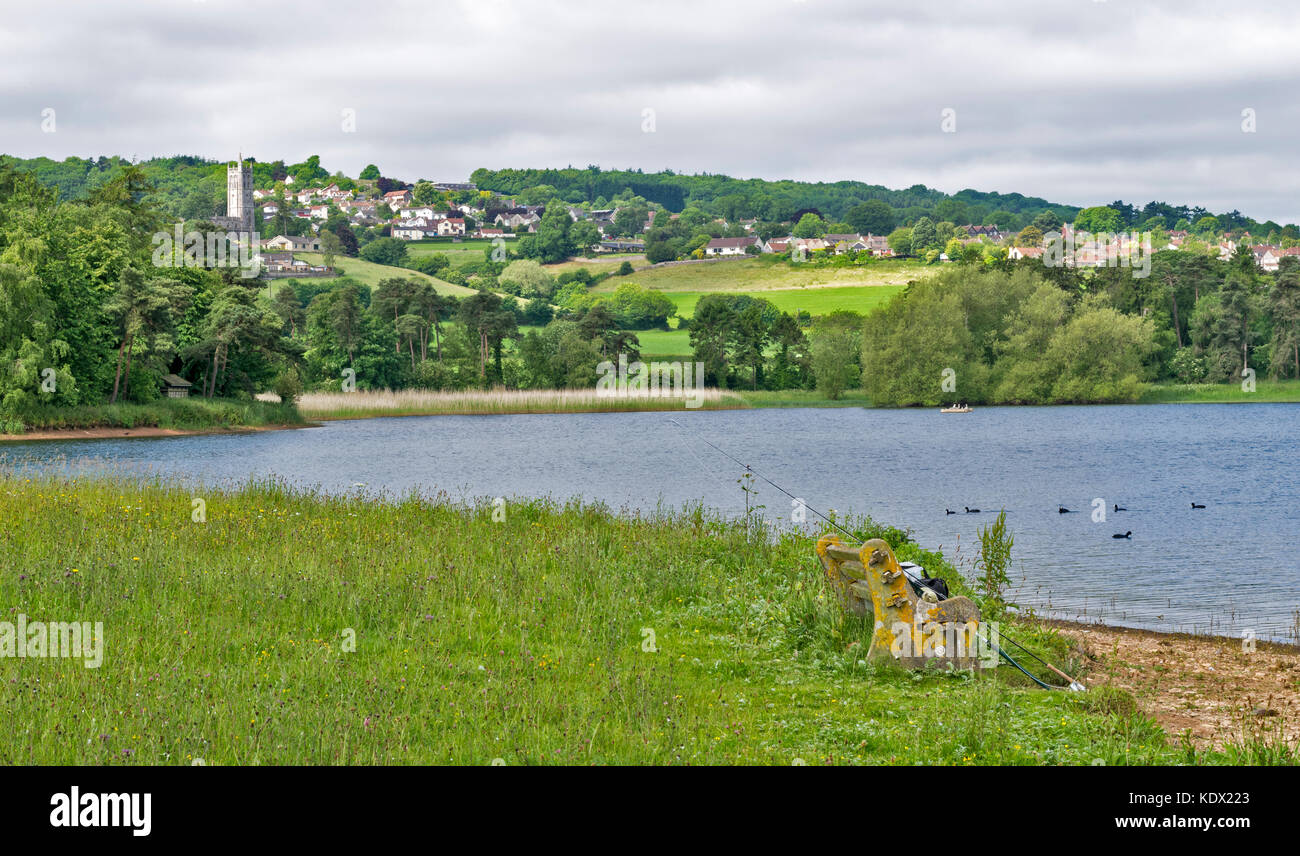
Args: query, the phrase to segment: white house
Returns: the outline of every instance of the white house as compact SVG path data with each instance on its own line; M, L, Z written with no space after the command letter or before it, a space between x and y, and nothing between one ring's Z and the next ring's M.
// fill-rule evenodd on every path
M318 237L288 236L281 235L263 242L263 249L293 252L297 251L304 252L320 252L321 246Z
M744 256L749 247L754 247L761 252L764 243L758 237L739 237L735 238L719 238L710 240L705 247L705 255L710 257L727 256Z

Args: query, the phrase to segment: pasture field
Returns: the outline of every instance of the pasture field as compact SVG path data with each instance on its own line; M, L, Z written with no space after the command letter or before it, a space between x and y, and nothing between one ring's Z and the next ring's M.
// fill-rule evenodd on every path
M879 285L875 286L860 286L743 291L757 297L768 300L781 310L792 314L799 311L809 312L814 316L825 315L838 310L849 310L865 315L882 305L905 287L900 285ZM666 296L677 306L678 314L684 317L692 317L696 304L707 292L665 292Z
M424 280L430 282L439 294L457 297L464 297L475 293L474 289L446 282L411 269L377 264L358 258L338 256L335 263L335 268L345 275L353 278L373 288L383 279L393 277ZM322 254L302 252L294 255L314 264L323 264ZM331 282L336 278L311 278L308 282ZM274 284L289 280L273 280Z
M795 264L758 258L706 261L644 268L634 260L635 273L626 277L612 277L595 286L595 292L613 291L621 281L632 281L646 288L655 288L666 293L685 292L755 292L759 291L887 286L899 287L934 272L935 268L909 260L875 262L859 267L834 268ZM607 267L591 269L595 274Z
M28 622L90 622L84 657L0 656L0 700L12 725L0 739L0 760L7 764L183 765L286 764L775 764L1153 764L1294 761L1294 754L1245 742L1214 752L1176 744L1120 690L1044 692L1008 668L973 673L907 673L865 662L871 620L848 617L826 590L810 533L766 537L767 528L693 509L644 515L618 515L603 507L524 499L461 505L440 497L326 497L271 481L197 491L170 484L47 477L0 472L0 599ZM1082 667L1056 630L1017 623L1017 639L1069 669ZM861 521L859 533L893 538L899 558L917 561L966 591L951 564L888 531Z
M486 249L492 247L493 239L479 239L467 238L458 243L449 241L442 242L434 241L408 243L408 254L412 259L441 253L447 256L452 266L458 268L468 263L482 261ZM506 252L513 252L516 239L505 239Z

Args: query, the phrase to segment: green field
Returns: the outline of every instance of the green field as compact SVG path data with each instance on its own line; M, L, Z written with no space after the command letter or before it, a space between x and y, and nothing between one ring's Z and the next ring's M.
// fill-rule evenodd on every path
M877 286L904 286L910 281L929 275L935 269L913 261L884 261L870 263L860 267L833 268L763 259L735 259L640 268L632 275L605 280L593 289L596 293L612 291L623 281L632 281L646 288L656 288L666 293L683 292L751 292L771 290L850 288ZM595 273L609 268L585 265Z
M897 285L882 285L878 286L864 286L740 291L770 301L779 309L792 314L798 311L804 311L816 316L828 314L837 310L847 310L867 314L880 306L904 287ZM695 305L706 292L666 292L666 296L677 306L679 316L688 317L693 315Z
M447 256L452 266L458 268L470 262L480 262L485 259L485 250L493 245L493 239L474 239L468 238L460 242L440 241L408 242L408 254L413 259L441 253ZM508 253L514 250L516 239L507 239L504 244Z
M347 257L337 257L334 267L343 275L349 276L373 288L383 279L393 277L424 280L432 283L439 294L457 297L462 297L476 293L474 289L446 282L411 269L375 264L359 258ZM324 264L322 255L314 253L297 253L294 255L314 264ZM308 279L307 282L331 282L333 278Z
M0 600L34 622L101 622L95 657L0 657L0 700L12 724L0 739L5 764L457 764L886 764L908 765L1209 763L1294 760L1294 753L1246 744L1217 754L1176 745L1119 690L1078 693L1043 692L1006 667L982 673L909 673L865 662L871 620L848 617L827 592L809 535L760 538L741 521L719 519L701 510L627 517L599 508L525 501L464 506L418 499L325 498L266 482L226 492L109 481L29 478L0 474ZM1017 623L1016 638L1070 670L1084 667L1052 629ZM950 564L893 535L897 552L964 589Z

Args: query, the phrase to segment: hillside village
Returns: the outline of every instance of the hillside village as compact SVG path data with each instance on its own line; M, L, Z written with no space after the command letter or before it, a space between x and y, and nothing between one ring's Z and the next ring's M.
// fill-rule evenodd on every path
M336 183L294 189L291 176L282 189L255 189L252 195L263 225L289 225L285 232L263 241L263 264L269 275L330 275L330 268L294 260L293 252L322 252L319 233L331 220L342 220L366 238L389 237L407 242L474 239L509 240L536 233L548 206L480 189L473 182L425 182L381 192L374 182L360 182L346 190ZM830 224L812 211L813 223L784 221L785 234L761 235L758 218L716 219L699 226L704 240L677 260L723 259L775 253L804 261L815 254L882 258L914 256L932 264L1004 256L1011 260L1044 258L1045 230L1030 226L1015 234L994 224L932 224L943 247L914 246L907 225L885 234L825 231ZM1277 243L1258 242L1247 230L1216 232L1211 230L1157 229L1141 234L1123 232L1109 240L1076 230L1073 223L1060 223L1057 232L1074 250L1064 263L1069 266L1115 266L1119 256L1137 251L1188 250L1228 260L1242 243L1250 249L1260 270L1275 273L1283 257L1300 257L1300 242L1286 238ZM630 206L594 207L588 204L565 205L570 221L585 224L587 243L576 246L580 254L595 255L606 253L636 254L646 252L645 235L658 225L672 224L682 215L635 200Z

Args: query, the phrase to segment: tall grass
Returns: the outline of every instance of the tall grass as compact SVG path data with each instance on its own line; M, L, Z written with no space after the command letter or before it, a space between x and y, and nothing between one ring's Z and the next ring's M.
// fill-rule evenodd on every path
M384 416L454 414L475 415L538 413L611 412L685 409L683 398L602 396L594 390L515 390L495 389L456 391L411 390L358 391L350 393L307 393L298 400L298 407L305 417L312 419L345 419ZM701 409L721 409L746 407L744 400L739 395L710 388L698 392Z
M18 427L23 430L13 432L71 429L152 427L192 430L302 424L304 420L293 406L256 400L210 399L193 397L182 399L164 399L144 404L125 403L66 407L34 407L0 420L6 427Z
M1282 380L1274 381L1261 379L1256 382L1254 391L1244 391L1240 382L1218 384L1202 383L1191 384L1173 383L1150 384L1140 398L1138 403L1213 403L1246 402L1295 403L1300 402L1300 380Z
M0 602L10 608L0 621L102 621L105 658L97 670L76 660L0 657L0 701L10 725L0 737L0 764L302 764L358 763L657 764L926 763L930 764L1171 763L1182 757L1159 729L1123 710L1085 708L1064 693L1042 692L1003 668L980 675L907 673L865 663L871 619L847 618L825 589L808 534L756 537L751 526L695 510L619 516L604 508L539 500L454 504L441 497L321 496L268 481L196 494L172 484L0 475ZM956 581L942 558L901 542L898 553Z

